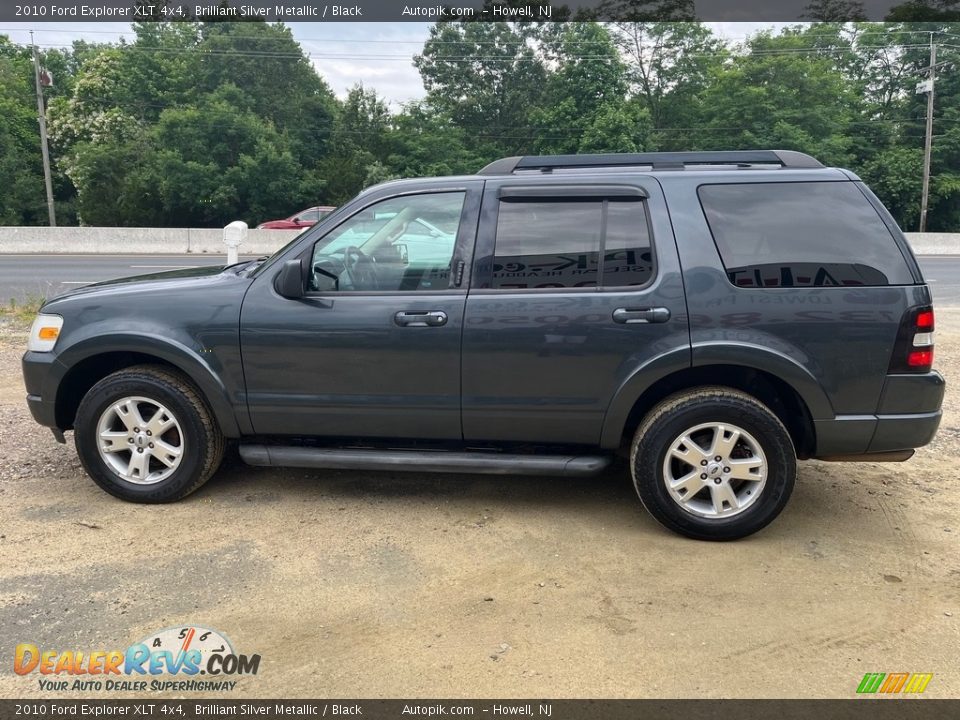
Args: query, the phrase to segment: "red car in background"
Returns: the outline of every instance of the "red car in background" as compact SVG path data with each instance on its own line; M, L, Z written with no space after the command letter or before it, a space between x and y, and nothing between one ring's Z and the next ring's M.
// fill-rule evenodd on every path
M267 221L257 226L257 229L300 229L312 226L336 209L334 206L316 206L301 211L285 219Z

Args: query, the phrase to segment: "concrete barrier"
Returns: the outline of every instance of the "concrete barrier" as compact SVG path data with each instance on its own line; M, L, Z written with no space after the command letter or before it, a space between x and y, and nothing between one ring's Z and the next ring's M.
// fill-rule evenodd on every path
M916 255L960 255L960 233L905 233L911 247Z
M38 253L61 254L183 254L188 253L226 255L222 229L81 227L0 227L0 254L31 254ZM273 253L300 232L299 230L254 230L249 231L239 251L241 255L261 255Z
M226 255L222 229L78 227L0 227L0 254L28 254L39 253L62 254L179 254L190 253ZM960 233L906 233L908 240L916 255L960 255ZM296 230L261 230L251 229L239 250L241 255L259 255L270 254L284 245L300 231Z

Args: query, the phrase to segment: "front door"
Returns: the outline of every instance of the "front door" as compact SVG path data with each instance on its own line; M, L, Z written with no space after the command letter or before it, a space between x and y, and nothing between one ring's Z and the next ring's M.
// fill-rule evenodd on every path
M462 439L460 412L460 345L470 259L477 222L481 181L469 181L448 185L429 185L420 191L391 196L385 188L359 204L356 212L297 253L309 267L306 296L298 300L281 297L274 288L274 279L282 263L257 277L244 300L241 316L241 339L248 408L255 433L360 438L410 438L454 440Z

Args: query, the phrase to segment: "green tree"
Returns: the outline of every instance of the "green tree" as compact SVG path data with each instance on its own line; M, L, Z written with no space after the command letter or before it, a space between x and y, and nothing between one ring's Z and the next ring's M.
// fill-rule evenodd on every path
M658 133L653 142L660 149L688 149L704 142L696 131L703 103L704 93L729 55L722 41L714 36L708 26L694 22L661 22L623 21L611 24L611 32L627 66L626 74L632 92L645 105L651 123Z
M541 105L547 72L537 41L539 34L538 26L501 22L442 23L433 25L422 53L414 57L414 65L421 72L429 103L463 129L476 147L487 146L489 154L510 154L523 151L529 144L530 110Z
M863 21L867 19L864 4L861 0L812 0L804 9L804 18L820 22L838 22Z
M472 173L494 158L490 155L482 155L472 150L466 132L449 118L424 102L410 104L399 114L393 118L394 131L389 135L391 148L385 164L397 175L403 177L441 176Z
M36 103L33 86L34 76L32 61L27 51L14 45L5 36L0 36L0 149L0 185L5 189L0 195L0 224L19 225L41 224L46 222L46 203L43 182Z
M809 28L787 28L776 36L768 32L752 36L741 54L734 55L730 62L715 71L710 85L703 95L703 143L718 149L779 148L806 151L831 164L847 165L850 158L850 132L859 102L855 86L843 73L831 57L810 48Z
M547 80L544 106L531 112L531 122L536 129L532 145L536 153L557 153L633 151L643 146L649 131L649 124L638 105L626 102L628 84L624 66L617 49L605 27L595 23L567 23L554 44L552 63L558 65Z
M362 85L356 85L349 92L335 118L330 143L329 154L317 165L319 174L328 180L326 199L336 205L346 201L369 183L370 168L378 163L382 164L389 152L390 113L385 103L374 91L365 89Z
M271 24L258 22L205 22L199 26L199 39L194 60L195 74L191 82L198 94L210 93L225 84L232 84L244 89L251 112L272 122L277 130L290 136L291 148L304 165L311 166L326 154L337 103L328 86L315 70L287 27L281 23Z

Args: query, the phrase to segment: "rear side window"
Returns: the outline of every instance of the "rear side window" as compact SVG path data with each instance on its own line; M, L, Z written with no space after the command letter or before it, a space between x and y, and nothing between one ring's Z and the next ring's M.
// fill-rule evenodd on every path
M914 279L898 245L874 208L853 182L812 182L808 183L785 183L704 185L699 188L700 200L730 282L739 287L883 286L914 283Z
M533 199L513 198L500 200L492 282L490 287L498 289L529 289L619 287L646 284L652 276L653 268L650 240L644 204L641 200L620 198L608 199Z

